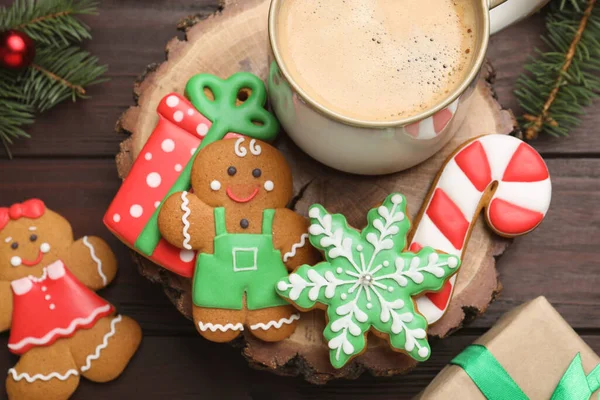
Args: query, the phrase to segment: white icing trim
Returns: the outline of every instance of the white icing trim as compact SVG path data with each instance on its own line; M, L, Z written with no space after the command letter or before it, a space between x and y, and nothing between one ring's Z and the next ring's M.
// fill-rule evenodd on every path
M247 149L241 146L245 140L245 138L243 137L241 137L236 141L234 149L235 153L238 157L245 157L247 154Z
M62 375L56 372L53 372L47 375L37 374L32 376L27 373L18 374L15 368L11 368L8 372L16 382L24 379L29 383L33 383L36 381L41 380L46 382L54 379L58 379L65 382L70 376L79 376L79 371L72 369L68 370L66 373ZM116 332L116 324L122 321L122 316L120 315L111 321L111 330L104 336L101 344L96 347L95 352L86 358L86 364L80 368L81 372L87 372L91 367L91 362L100 358L101 351L108 347L108 339L112 337Z
M229 323L225 325L208 323L205 324L200 321L198 323L199 328L202 332L209 330L212 332L216 332L217 330L222 332L226 332L230 330L239 331L243 331L244 329L243 324L240 323L234 324Z
M257 156L261 155L262 151L262 150L261 146L257 144L255 139L252 139L250 142L250 146L249 144L250 151L253 155Z
M29 278L25 277L11 282L11 286L12 290L15 295L21 296L29 292L33 286L33 284Z
M116 324L122 321L122 317L123 316L119 315L111 321L111 330L105 335L101 344L96 347L94 354L90 355L86 358L86 364L81 368L81 372L87 372L91 367L91 362L95 360L99 359L101 351L108 347L108 339L112 337L116 332Z
M89 324L100 314L109 311L112 305L108 304L94 310L87 318L78 318L73 320L67 328L58 328L54 329L41 338L28 337L15 344L8 344L8 347L12 350L17 350L17 351L30 344L39 345L43 345L47 343L57 335L62 335L66 336L70 335L80 326Z
M183 245L184 249L188 250L192 250L192 246L188 243L191 241L191 237L188 231L190 227L190 224L188 218L192 212L189 207L189 201L187 197L188 192L184 191L181 196L182 203L181 210L185 212L182 217L182 222L184 226L183 229L183 234L184 238Z
M297 248L298 249L304 247L306 243L306 239L308 239L309 235L305 233L306 234L302 234L300 242L297 243L293 245L290 251L283 256L283 261L286 262L291 258L295 257Z
M37 278L31 275L30 274L27 278L36 283L40 283L46 280L48 276L48 270L47 268L43 268L43 273L41 277L39 278ZM59 262L61 261L56 261Z
M108 280L102 269L102 261L96 256L95 249L92 244L88 242L88 236L84 236L83 238L83 242L85 246L89 249L91 258L92 258L95 263L96 261L98 273L102 279L104 285L106 286L108 282Z
M53 263L49 266L47 268L47 274L49 278L53 280L57 280L65 276L66 272L65 268L63 263L60 260Z
M284 324L289 325L295 321L300 319L300 314L293 314L288 318L282 318L278 321L273 320L268 322L267 324L259 323L250 326L251 330L256 330L258 329L267 330L273 327L280 329Z
M18 381L25 379L29 383L33 383L39 380L46 382L56 378L62 381L66 381L69 377L74 376L78 376L79 374L78 370L72 369L68 370L64 375L62 375L56 372L53 372L48 375L37 374L32 376L27 373L18 374L14 368L8 370L8 374L12 376L13 380Z
M12 237L8 237L4 240L5 242L6 243L10 243L12 241Z
M30 231L36 231L37 229L37 227L33 226L32 226L27 229Z

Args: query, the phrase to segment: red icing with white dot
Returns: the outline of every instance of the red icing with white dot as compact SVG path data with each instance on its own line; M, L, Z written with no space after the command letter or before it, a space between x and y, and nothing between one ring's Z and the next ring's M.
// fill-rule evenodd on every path
M212 123L193 107L187 99L177 94L169 94L163 98L158 107L159 121L157 126L143 148L104 217L104 222L111 231L132 248L147 222L186 166L210 128ZM186 277L191 277L193 273L195 256L194 252L182 251L161 240L153 255L150 259L163 267ZM226 138L236 137L240 135L229 133Z

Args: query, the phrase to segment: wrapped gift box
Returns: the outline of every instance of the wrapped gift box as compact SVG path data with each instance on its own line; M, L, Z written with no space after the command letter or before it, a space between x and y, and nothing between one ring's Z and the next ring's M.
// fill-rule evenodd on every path
M194 107L187 99L180 95L173 93L164 97L158 106L159 122L143 148L104 217L104 222L109 229L125 243L135 250L135 242L152 215L177 179L206 135L212 123L199 112ZM192 277L195 264L195 252L178 249L161 239L150 259L154 262L174 272L186 277ZM237 134L229 133L226 137L239 137Z
M550 400L559 382L576 356L580 353L582 366L587 376L599 363L600 359L594 352L576 333L544 297L540 297L517 308L503 316L488 332L477 340L475 344L483 345L497 360L526 396L533 400L537 399ZM425 390L416 398L425 400L436 399L485 400L486 398L463 368L456 365L450 365L445 367ZM502 379L491 376L491 381L498 388L502 388ZM574 396L568 396L569 399L581 400ZM597 391L593 398L597 398Z

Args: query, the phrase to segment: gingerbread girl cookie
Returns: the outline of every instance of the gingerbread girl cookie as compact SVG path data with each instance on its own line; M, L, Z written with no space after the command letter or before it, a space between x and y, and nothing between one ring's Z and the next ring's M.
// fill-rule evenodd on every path
M114 307L93 292L105 287L114 279L117 269L116 258L106 243L97 237L87 237L74 241L71 226L63 217L46 208L41 200L34 199L6 208L0 208L0 332L10 329L9 350L21 357L17 365L9 370L6 387L10 399L68 399L77 388L81 376L96 382L105 382L118 378L136 351L141 340L141 330L138 324L130 318L116 314Z
M308 223L306 219L285 207L292 197L292 178L290 169L281 153L267 143L245 137L213 142L198 153L191 172L192 193L182 192L175 193L166 200L159 214L158 223L161 234L170 243L178 248L198 251L198 255L193 283L193 314L196 327L201 335L212 341L223 342L232 340L245 329L264 341L278 341L292 335L300 315L274 292L277 282L299 265L316 263L320 256L307 240Z

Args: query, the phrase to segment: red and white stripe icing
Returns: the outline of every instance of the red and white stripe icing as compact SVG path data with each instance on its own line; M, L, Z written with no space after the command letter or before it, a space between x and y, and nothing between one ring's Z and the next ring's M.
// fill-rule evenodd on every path
M459 103L458 99L449 106L430 117L416 123L409 125L404 128L406 133L416 139L424 140L433 138L441 134L451 121L455 114Z
M490 227L502 236L513 237L528 233L540 224L548 211L551 199L551 183L547 166L541 157L532 147L518 139L507 135L488 135L476 139L467 143L447 162L434 186L429 198L426 200L420 221L416 221L416 228L409 249L416 251L423 247L428 246L444 252L463 257L469 235L481 207L486 207L486 218ZM430 324L434 323L442 317L450 301L456 278L454 275L440 292L429 294L418 299L417 304L419 312L425 316ZM488 192L495 181L498 187L489 201L482 203L484 194Z
M157 207L173 185L212 125L210 121L194 108L188 100L179 94L171 93L162 99L157 109L159 116L158 124L141 151L104 217L105 225L128 245L133 248L136 240ZM179 250L162 239L150 259L163 267L186 277L192 277L196 254L188 250ZM229 133L225 138L238 137L237 134Z

